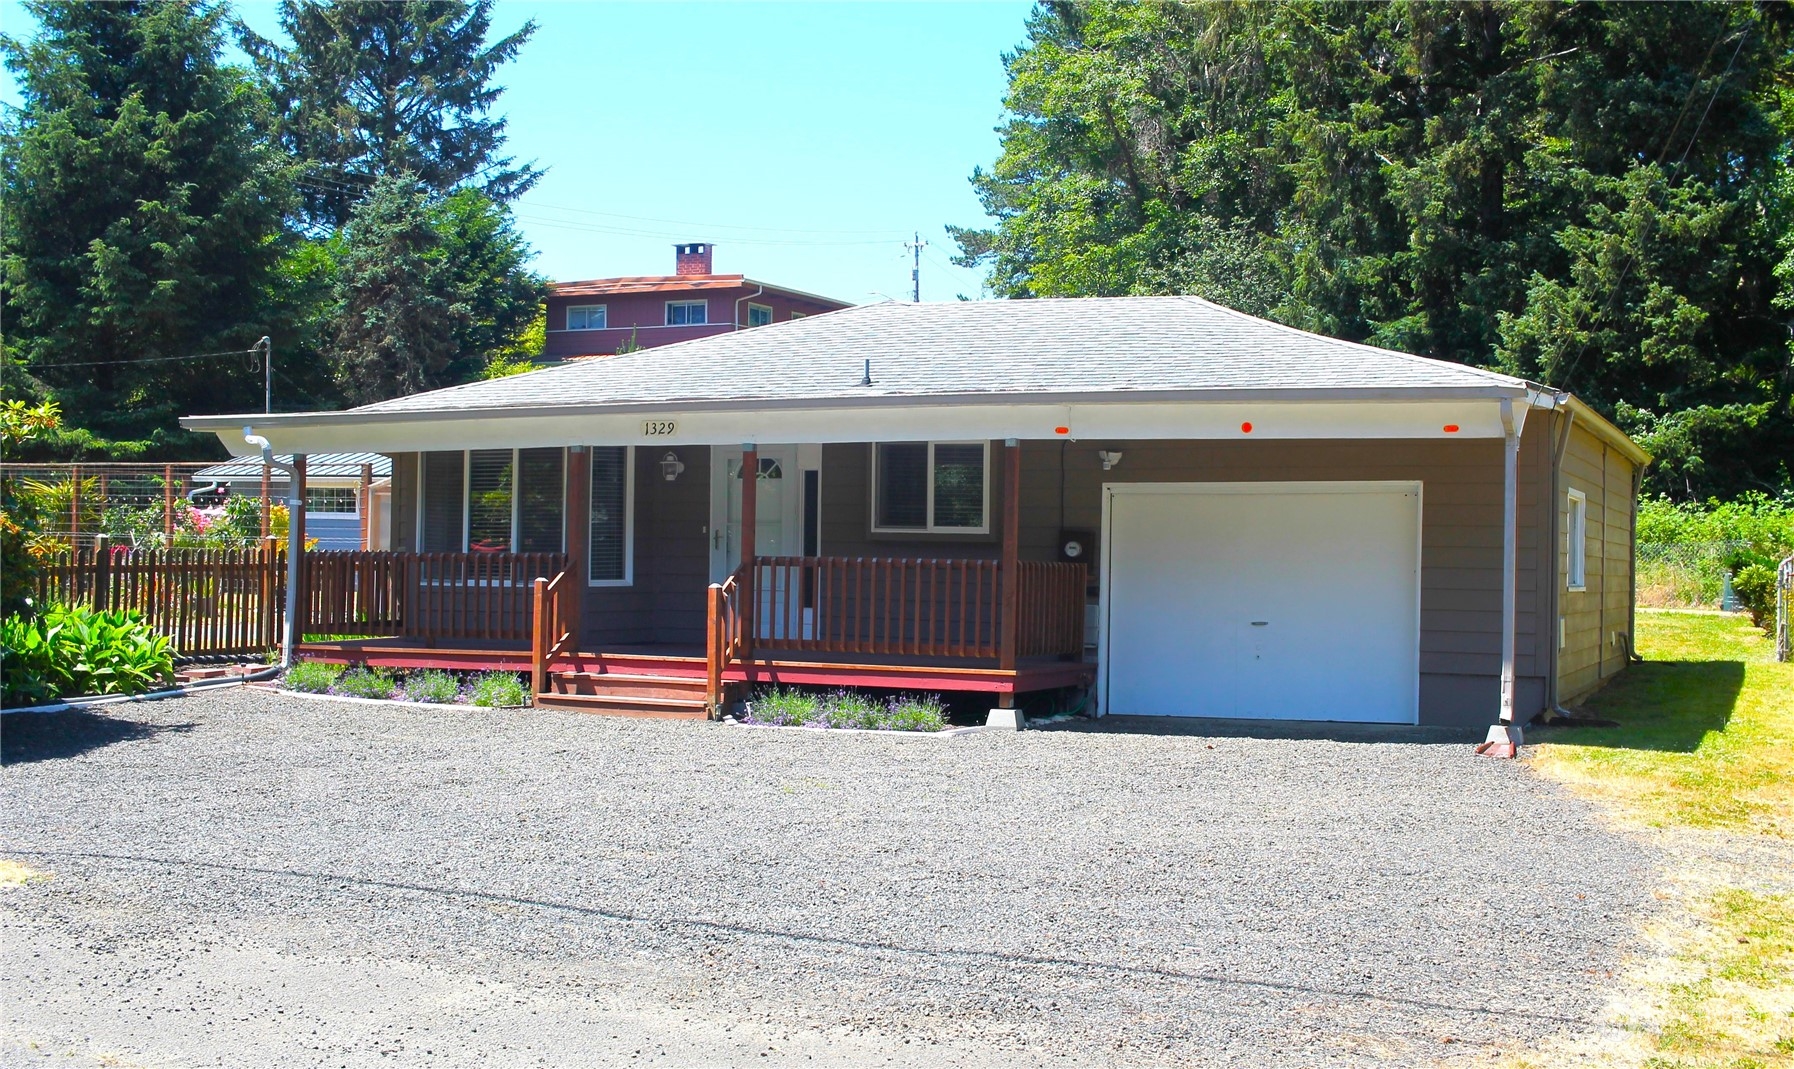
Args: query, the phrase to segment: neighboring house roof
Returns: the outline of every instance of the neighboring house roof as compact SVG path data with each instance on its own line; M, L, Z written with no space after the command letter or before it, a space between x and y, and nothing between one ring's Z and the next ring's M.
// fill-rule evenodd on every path
M307 479L359 479L363 465L371 465L374 479L390 478L392 471L392 461L388 455L368 452L311 454L307 458ZM193 474L193 479L220 480L260 478L263 468L260 457L246 457L231 460L199 470ZM275 456L277 462L290 465L293 459L291 455ZM277 471L275 475L284 481L285 474Z
M757 287L763 290L791 295L840 308L850 307L850 303L782 286L758 281L739 274L705 275L639 276L553 283L549 286L549 296L559 298L666 292L679 292Z
M577 361L520 375L407 396L351 410L356 413L416 414L668 404L768 407L835 403L1100 400L1365 399L1523 396L1530 385L1521 379L1477 368L1320 336L1240 313L1197 298L1172 296L1056 299L913 304L886 302L590 361Z

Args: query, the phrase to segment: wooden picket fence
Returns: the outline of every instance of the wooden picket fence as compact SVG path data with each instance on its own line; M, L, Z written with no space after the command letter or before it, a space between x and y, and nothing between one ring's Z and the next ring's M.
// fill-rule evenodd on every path
M37 603L83 604L100 611L136 611L157 632L168 637L178 656L256 654L279 645L284 593L284 554L271 543L251 549L141 549L128 551L102 544L63 552L48 563L37 582Z

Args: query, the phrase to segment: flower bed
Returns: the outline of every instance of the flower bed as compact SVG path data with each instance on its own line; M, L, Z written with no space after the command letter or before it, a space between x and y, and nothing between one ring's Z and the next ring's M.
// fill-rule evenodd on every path
M364 665L348 666L315 662L300 662L287 671L281 683L288 689L304 693L435 704L468 704L485 707L516 707L530 704L529 690L516 673L499 671L459 673L431 669L414 671L401 675Z
M755 692L748 700L739 722L749 725L919 732L939 732L948 729L947 713L938 696L898 695L883 699L848 690L821 692L774 687Z

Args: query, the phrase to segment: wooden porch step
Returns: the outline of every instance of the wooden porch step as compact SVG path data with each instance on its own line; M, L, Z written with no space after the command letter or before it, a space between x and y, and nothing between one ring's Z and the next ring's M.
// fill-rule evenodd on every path
M701 676L633 674L611 672L589 672L561 671L551 673L550 684L555 694L638 697L704 701L707 693L707 683Z
M702 696L696 699L649 697L618 694L587 694L548 693L537 695L536 706L543 708L557 708L598 714L671 719L706 719L708 715L707 705Z

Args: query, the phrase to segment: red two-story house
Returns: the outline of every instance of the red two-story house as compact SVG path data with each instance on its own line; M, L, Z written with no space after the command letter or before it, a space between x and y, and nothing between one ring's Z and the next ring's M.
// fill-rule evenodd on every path
M713 245L705 242L676 245L676 274L669 276L622 277L552 284L548 295L546 359L557 360L610 355L636 348L647 348L849 308L848 303L750 279L740 274L713 274Z

